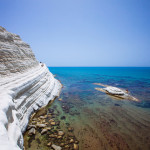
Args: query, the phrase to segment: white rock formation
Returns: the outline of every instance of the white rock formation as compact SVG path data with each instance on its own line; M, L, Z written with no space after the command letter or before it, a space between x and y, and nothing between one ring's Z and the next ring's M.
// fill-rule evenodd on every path
M122 90L116 87L109 86L103 89L106 90L109 94L116 95L125 95L126 93Z
M18 35L7 32L4 28L0 27L0 150L16 150L23 149L23 138L22 134L25 130L27 126L30 115L36 110L48 104L48 102L58 96L61 88L60 82L54 78L53 74L51 74L45 64L39 63L36 59L30 48L30 46L23 42Z
M97 90L105 93L118 98L130 100L138 102L140 100L136 98L129 94L131 93L127 91L129 90L122 89L115 87L111 87L113 86L106 85L99 83L95 83L93 84L98 85L103 87L105 88L94 88Z

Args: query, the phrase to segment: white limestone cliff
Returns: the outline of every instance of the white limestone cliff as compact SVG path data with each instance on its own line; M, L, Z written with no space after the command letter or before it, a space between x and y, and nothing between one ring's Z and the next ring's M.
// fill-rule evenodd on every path
M16 150L23 149L23 138L22 134L25 130L27 126L30 115L35 111L41 107L46 106L50 100L53 100L57 95L58 97L61 87L60 82L54 78L53 74L49 71L45 64L39 63L32 52L29 45L23 42L18 35L10 33L0 26L0 150Z

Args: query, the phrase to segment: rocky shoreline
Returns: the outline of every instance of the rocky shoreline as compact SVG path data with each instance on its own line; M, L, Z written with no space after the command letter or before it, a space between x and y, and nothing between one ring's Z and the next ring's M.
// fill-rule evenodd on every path
M74 150L78 150L79 148L79 142L75 136L74 133L74 128L69 125L71 124L67 123L66 124L65 130L64 132L64 127L62 127L61 122L62 124L61 120L67 119L66 118L65 116L61 116L61 119L59 119L60 115L60 112L55 107L57 106L51 107L52 102L50 102L50 104L44 108L40 110L31 118L30 122L24 135L24 137L25 145L24 143L25 149L31 149L31 150L36 148L37 150L40 149L46 150L47 149L61 150L62 149L67 150L71 149ZM41 143L43 144L41 147ZM60 101L62 100L60 99L59 99ZM34 148L33 146L34 144Z

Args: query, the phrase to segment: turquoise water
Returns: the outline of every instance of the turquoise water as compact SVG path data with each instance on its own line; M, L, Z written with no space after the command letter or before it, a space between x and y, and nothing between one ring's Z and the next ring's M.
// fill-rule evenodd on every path
M101 83L113 86L122 88L127 89L132 93L132 95L140 99L140 103L136 103L130 102L134 105L141 107L145 107L150 108L150 68L148 67L51 67L50 70L52 73L57 75L57 77L62 83L69 92L71 92L73 87L74 88L78 88L78 90L73 92L78 92L79 90L84 91L83 93L81 92L77 93L80 95L85 94L90 94L90 92L94 91L94 87L96 87L97 86L91 84L94 83Z
M74 130L73 134L79 142L79 149L82 150L125 150L150 150L150 83L150 68L137 68L130 67L132 68L124 67L126 68L116 67L49 67L51 72L56 75L56 78L60 80L63 85L62 91L60 97L62 101L56 99L50 108L55 110L55 112L59 112L59 115L55 119L61 120L60 126L63 131L67 133L66 129L68 124L75 129ZM101 87L92 83L100 83L126 89L131 93L131 95L139 99L141 102L135 102L124 99L123 100L117 99L99 91L95 90L95 87Z

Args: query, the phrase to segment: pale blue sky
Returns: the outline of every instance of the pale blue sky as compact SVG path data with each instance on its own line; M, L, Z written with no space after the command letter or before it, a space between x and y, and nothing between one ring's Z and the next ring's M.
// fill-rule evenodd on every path
M20 35L25 42L29 43L38 60L44 62L49 66L150 66L150 0L0 0L0 25L4 27L9 31Z

